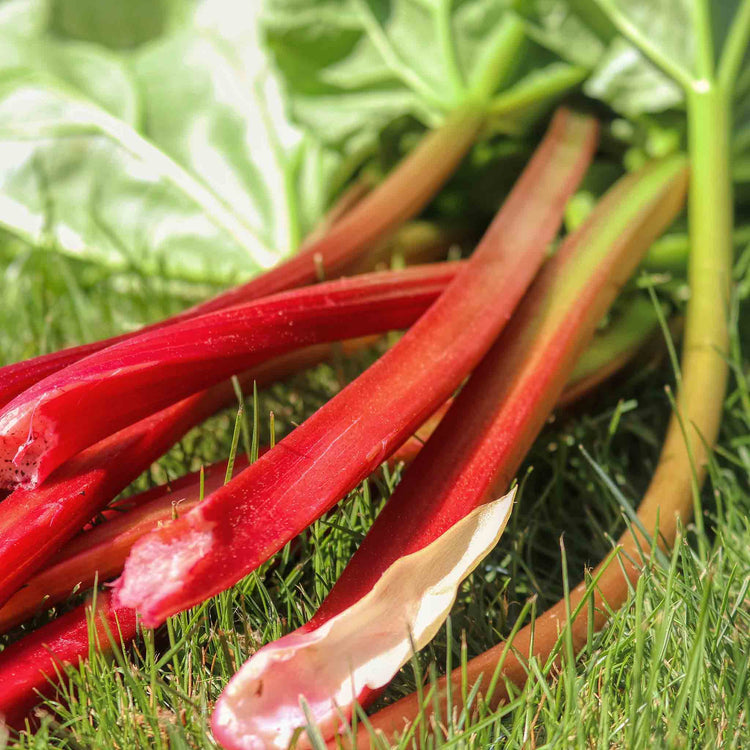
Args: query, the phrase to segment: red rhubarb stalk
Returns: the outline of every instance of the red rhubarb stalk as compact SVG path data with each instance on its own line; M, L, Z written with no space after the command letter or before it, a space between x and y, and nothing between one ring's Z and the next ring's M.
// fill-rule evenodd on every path
M49 560L52 555L119 492L131 482L189 429L234 399L232 386L226 382L193 396L114 435L84 451L65 464L36 489L19 488L0 504L0 605ZM390 328L396 316L402 315L401 323L407 325L420 315L439 295L447 280L454 274L452 266L430 268L424 275L417 269L396 273L390 272L371 275L389 281L383 285L369 285L365 277L358 277L359 288L371 296L372 307L381 311L384 330ZM301 355L270 363L242 375L240 379L245 388L254 381L269 382L292 367L309 361L310 351L302 351ZM353 316L347 324L339 327L341 333L368 321L368 316ZM399 287L403 289L400 297L394 293ZM383 310L384 301L391 301ZM345 282L330 282L340 286Z
M91 587L96 580L106 581L119 575L132 546L137 540L152 530L191 509L199 501L201 482L200 472L195 472L120 501L103 512L108 521L100 523L76 537L39 573L31 578L0 610L0 634L29 618L43 607L50 607L68 597L76 587L83 589ZM657 326L656 315L650 300L637 298L620 317L595 339L579 360L557 405L566 404L584 395L626 364ZM387 462L391 469L411 463L434 431L452 403L450 398L398 449L391 455ZM204 468L205 497L224 483L226 460ZM235 477L247 466L246 460L240 455L233 466ZM329 353L326 345L311 362L315 363ZM357 342L345 344L345 350L361 345ZM260 454L267 452L268 447L261 447ZM263 377L263 382L270 382L269 377ZM256 377L264 375L255 370Z
M604 197L581 228L568 237L555 257L546 265L508 327L474 373L437 430L417 457L312 623L321 624L335 610L343 609L366 592L386 566L399 556L423 547L472 508L505 490L561 394L584 345L590 340L597 324L653 239L670 225L683 204L687 181L686 161L679 157L645 168L620 180Z
M395 644L379 623L362 621L356 628L372 645L363 664L358 654L337 644L336 652L326 650L323 635L330 629L327 625L367 596L384 573L397 561L427 547L469 513L504 492L560 396L596 326L652 242L671 224L684 202L687 183L685 160L679 157L626 176L611 189L580 228L569 236L535 281L509 325L473 374L429 441L412 464L324 603L309 623L283 639L260 650L233 679L217 706L212 728L223 746L236 750L274 742L273 736L286 737L308 720L300 707L300 697L315 697L309 708L322 730L332 732L342 716L351 711L354 700L364 704L393 677L374 655L390 653ZM317 685L305 679L310 659L323 663L333 660L341 666L338 673L328 670L328 678L342 681L325 701ZM282 671L277 670L279 658L285 663ZM382 650L373 646L381 638ZM283 671L285 683L276 681ZM358 678L348 683L350 673ZM277 658L266 657L267 649Z
M79 451L174 402L274 356L312 344L408 327L432 303L456 272L456 264L434 264L429 266L361 275L291 291L205 315L135 337L94 354L43 380L14 399L0 415L0 480L8 486L15 484L33 488Z
M592 343L582 354L558 402L557 406L567 406L586 396L632 361L648 340L652 338L658 329L658 317L650 300L639 297L632 301L621 315L600 334L595 337ZM405 443L392 454L388 464L409 463L414 459L450 408L453 400L449 398Z
M184 312L131 333L66 349L0 368L0 408L37 382L88 355L142 333L304 285L313 283L321 277L334 278L352 264L358 262L381 240L405 221L419 213L452 174L472 144L484 119L479 108L466 106L456 111L437 129L428 135L379 186L368 193L366 183L357 183L354 190L345 194L326 219L295 256L245 284L227 291Z
M597 126L593 120L562 109L554 117L547 135L470 260L434 306L377 362L237 478L207 498L198 508L140 541L132 551L117 591L120 602L138 609L147 625L156 625L172 614L227 588L254 569L339 500L382 462L454 391L491 345L536 273L558 229L565 203L583 176L595 149Z
M0 653L0 728L4 720L9 727L21 729L29 712L40 700L40 695L48 695L54 692L54 684L67 665L78 666L80 660L87 658L92 646L104 654L112 650L112 643L127 642L136 636L136 617L133 611L113 608L110 594L99 593L95 599L95 612L91 613L91 605L82 605L21 639Z
M128 429L82 453L35 491L16 490L0 508L0 603L4 601L35 572L43 567L64 544L95 514L119 512L103 510L112 499L188 430L218 410L234 402L236 397L232 384L226 382L188 399ZM331 357L331 346L326 344L306 348L263 364L238 377L242 389L267 385ZM370 339L357 339L343 343L344 351L355 350L370 343ZM134 498L116 504L118 508L133 506ZM165 487L154 489L153 496L164 493ZM75 581L65 592L66 596L79 581ZM182 486L181 480L176 480L175 489ZM142 493L144 503L150 493ZM109 460L116 455L119 461Z

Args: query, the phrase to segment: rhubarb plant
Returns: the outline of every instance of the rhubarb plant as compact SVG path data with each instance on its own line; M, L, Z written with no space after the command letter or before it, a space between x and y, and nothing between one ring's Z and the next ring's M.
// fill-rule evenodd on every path
M565 63L528 37L518 16L508 4L488 2L455 3L443 2L425 3L413 0L383 4L367 0L269 0L262 17L263 33L269 49L284 78L292 116L327 144L358 144L377 128L399 116L409 115L425 123L434 122L468 98L488 98L488 131L522 133L551 103L583 80L584 69L573 63Z
M5 601L69 539L87 522L189 429L232 400L234 393L230 383L224 382L191 396L110 436L80 453L35 487L17 489L0 504L0 571L0 601ZM381 320L379 331L389 330L397 320L406 325L418 317L440 294L455 273L453 265L435 266L396 272L383 272L320 285L312 288L322 292L326 310L335 314L351 305L356 314L349 317L351 329L363 332L376 320ZM242 373L240 381L245 387L281 375L298 362L292 357ZM337 340L347 329L339 323L334 334L321 340ZM301 363L307 362L310 354L303 351ZM316 318L313 305L310 320Z
M530 653L543 660L556 653L561 620L568 620L570 648L579 650L592 628L600 627L607 620L607 613L623 604L641 571L640 560L654 544L672 544L681 523L696 511L701 525L700 491L719 430L727 381L728 327L733 244L732 149L743 137L732 138L734 115L744 113L742 72L750 38L750 2L740 2L731 10L729 23L721 23L709 4L699 1L688 7L677 2L664 4L664 12L682 12L685 20L676 39L669 36L677 27L668 23L654 36L653 14L642 4L600 0L594 3L620 47L632 47L667 80L676 97L684 97L687 110L688 150L690 161L689 212L690 246L688 269L691 294L687 309L678 393L658 465L638 509L637 523L618 540L622 553L620 565L602 565L597 569L591 621L580 606L589 592L584 582L529 627L523 628L513 639L514 652L504 656L504 644L494 647L471 662L466 669L449 677L448 681L488 679L502 654L504 671L516 684L526 679L524 666L516 653ZM375 727L402 728L404 719L416 717L418 696L411 696L376 717ZM568 7L570 21L591 33L591 17L577 15ZM506 694L500 685L492 700L501 700Z
M129 54L105 49L91 41L67 41L49 25L48 3L38 0L17 0L0 21L6 43L2 57L0 180L3 190L0 225L25 241L118 268L135 266L149 272L202 280L231 281L269 267L294 250L312 229L335 192L376 147L380 131L396 119L415 113L430 127L440 124L448 114L470 103L486 111L487 99L507 85L510 98L505 114L508 123L521 130L582 78L582 70L546 59L554 75L528 106L523 96L530 83L511 71L525 37L520 22L507 11L457 15L455 35L451 15L427 19L442 41L421 64L440 70L458 53L466 80L436 107L433 92L443 81L425 87L412 75L391 93L376 80L399 78L387 66L404 51L393 49L387 32L377 29L377 8L362 3L368 39L348 48L364 61L386 55L361 88L373 94L367 107L347 105L348 115L319 123L323 137L303 133L287 119L278 80L259 49L262 36L275 47L270 19L262 32L257 28L260 5L204 0L174 14L166 33ZM312 40L283 35L293 48L310 50ZM290 8L289 17L299 20L310 10ZM312 78L320 73L318 64L308 67ZM482 45L466 47L482 33Z
M649 372L640 370L550 422L529 454L535 470L522 481L510 533L473 578L458 586L454 624L467 631L460 670L427 687L419 672L428 656L415 655L415 680L403 672L390 696L422 690L370 718L390 738L407 727L400 746L464 742L525 744L530 736L595 738L598 745L678 744L683 736L710 747L730 744L742 735L745 651L742 571L745 434L750 424L741 302L747 298L748 135L750 6L743 0L582 1L266 0L265 7L228 0L171 0L117 4L112 0L8 0L0 5L0 225L2 356L6 362L114 333L129 332L206 298L220 284L250 281L166 324L363 269L363 263L380 262L400 222L416 214L467 246L481 235L535 147L552 101L576 89L595 101L603 133L598 157L564 210L565 237L547 248L558 257L594 222L604 195L674 164L676 202L680 151L689 152L689 210L644 256L645 269L616 306L611 332L623 357L606 357L594 379L605 376L655 327L677 337L662 313L687 311L682 363L670 343L677 398L669 402ZM284 355L290 370L332 356L333 367L297 376L292 390L278 384L261 397L289 434L258 463L281 474L274 508L256 514L260 468L236 466L232 483L186 476L169 487L208 504L180 510L165 489L113 505L102 524L89 524L114 495L195 423L236 396L226 383L195 394L210 378L195 359L191 397L150 417L178 395L157 383L148 406L112 385L112 397L88 425L71 409L54 427L67 449L48 457L50 475L35 489L0 490L2 623L10 627L55 601L64 613L69 592L117 574L129 549L159 540L130 572L131 594L142 562L153 562L146 589L173 560L183 565L185 529L215 535L227 510L232 525L224 569L210 551L221 584L212 589L198 563L185 577L195 589L155 603L155 621L218 590L257 564L299 531L272 563L192 613L184 613L108 666L81 635L92 625L85 606L0 653L0 706L15 726L55 681L62 684L34 743L128 746L212 744L207 711L246 655L296 629L289 665L303 663L306 645L327 656L320 680L277 681L271 658L263 669L264 701L249 666L219 702L215 728L228 747L247 741L256 729L308 730L313 746L335 731L355 703L367 704L412 649L423 645L446 611L436 605L428 630L400 628L394 660L378 657L387 644L372 633L372 606L414 607L430 583L414 572L414 587L399 590L388 573L442 539L478 501L502 495L564 376L524 380L536 346L495 365L510 384L527 383L526 399L504 392L488 374L493 351L539 321L527 311L555 259L532 285L481 365L467 364L438 400L432 381L420 380L420 417L364 379L360 402L336 418L355 370L342 347L323 344ZM71 389L87 366L78 360L118 342L105 340L0 370L0 409L45 378L69 371ZM163 461L180 474L201 460L225 457L227 436L208 426L187 436ZM591 335L593 315L554 339L533 340L548 353L539 370L570 370L572 339ZM500 463L476 458L493 443L493 425L470 412L486 401L493 420L512 402L527 419L511 423ZM337 451L359 419L398 426L367 453ZM331 713L329 695L345 672L333 652L354 664L376 654L377 676L362 662ZM670 405L675 410L660 462L637 516L627 509L645 488ZM623 507L631 523L615 552L570 593L567 582L606 555L620 530ZM566 598L529 624L518 600L534 593L550 604L564 591ZM430 649L452 669L460 647L450 626ZM240 378L243 389L283 374L274 357ZM388 456L345 506L302 529ZM20 446L43 438L19 424L5 457L13 462ZM473 489L454 502L450 479L467 466ZM412 498L426 498L413 525L393 521ZM283 507L299 479L313 508ZM424 357L383 390L393 393L427 366ZM242 541L243 526L266 534L261 552ZM555 539L564 527L563 588L559 589ZM322 211L340 194L346 209L321 222ZM305 484L307 464L326 456L316 482ZM368 598L382 572L393 596ZM711 453L723 407L726 428L720 452ZM381 500L391 494L403 470L405 477L366 537ZM738 388L722 405L729 362ZM130 290L143 287L143 305L122 304ZM301 253L266 275L258 272L295 251ZM0 649L33 626L36 620L2 638ZM365 731L343 743L379 744ZM509 638L476 659L469 658L496 642L499 631ZM299 448L297 468L279 446ZM741 253L730 290L732 248ZM427 490L441 480L450 486L445 495ZM503 288L481 310L493 314ZM286 640L259 653L279 656ZM566 306L550 324L562 331ZM626 691L614 677L624 663ZM713 492L699 490L709 470ZM634 591L632 611L618 608ZM123 708L136 719L122 727ZM580 394L573 386L556 403Z

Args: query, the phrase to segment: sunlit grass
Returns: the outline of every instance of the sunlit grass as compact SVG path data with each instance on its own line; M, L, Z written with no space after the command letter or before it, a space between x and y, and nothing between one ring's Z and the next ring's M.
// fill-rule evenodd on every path
M727 401L721 444L704 496L704 557L695 526L684 528L671 554L650 562L628 603L573 661L564 656L560 669L530 660L528 682L500 709L492 710L474 693L469 711L419 724L402 745L425 747L742 747L748 745L750 622L750 401L747 397L747 308L738 303L733 318L732 365L735 379ZM215 748L209 729L210 709L227 681L252 651L304 623L321 602L398 480L399 472L375 475L255 574L202 606L178 616L112 658L97 657L69 673L69 679L58 699L40 707L41 727L10 740L10 748ZM589 567L607 555L648 482L671 407L662 387L673 380L667 361L658 367L639 365L578 406L557 414L540 436L521 473L521 501L499 546L462 588L447 628L394 681L381 701L388 702L421 686L428 697L431 679L505 638L519 620L540 612L564 594L565 568L573 586ZM206 288L174 287L133 274L115 275L53 255L15 250L3 260L0 300L0 360L5 362L127 329L168 314L206 293ZM142 487L227 456L235 434L239 451L268 441L271 410L279 437L311 413L375 355L373 351L342 367L322 365L258 395L247 394L243 415L228 409L188 435L136 485Z

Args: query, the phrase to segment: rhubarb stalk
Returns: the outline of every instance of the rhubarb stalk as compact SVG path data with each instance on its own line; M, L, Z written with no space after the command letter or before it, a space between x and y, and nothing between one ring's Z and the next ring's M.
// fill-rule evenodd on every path
M227 462L223 461L206 468L203 473L203 486L199 472L184 478L188 481L175 483L178 487L160 486L118 503L119 508L105 521L78 535L39 573L26 582L0 609L0 633L6 632L44 608L48 608L66 599L79 587L84 590L93 586L96 581L103 582L116 577L121 571L130 548L136 540L159 525L195 506L200 500L202 487L205 493L212 492L224 483ZM248 464L244 456L238 456L235 463L235 472L241 471Z
M420 649L434 637L454 603L459 585L495 546L509 518L515 494L514 490L504 497L476 508L429 544L409 555L403 556L385 571L369 592L351 607L331 618L312 634L292 634L264 647L230 683L222 695L212 722L214 735L225 747L240 750L260 748L288 749L299 725L291 719L287 697L294 686L304 683L309 688L304 695L308 713L318 720L318 730L330 736L341 721L338 707L345 711L360 694L374 683L387 680L410 659L414 649ZM298 658L301 647L304 651L304 659ZM298 712L304 722L304 712L299 707ZM246 689L249 680L255 690ZM378 636L373 639L373 625Z
M19 488L0 504L0 604L5 602L29 577L43 566L57 550L114 497L160 456L189 429L235 399L231 385L224 383L202 392L115 434L79 454L62 466L36 489ZM345 304L369 299L371 315L355 315L338 327L336 336L380 319L380 330L388 330L401 317L400 324L408 325L429 307L455 273L455 266L448 264L427 269L410 269L404 272L385 272L367 277L358 277L353 288L347 281L330 282L314 289L339 288L360 289ZM291 357L276 363L272 362L243 374L240 379L246 388L256 381L267 382L300 363L300 357ZM302 363L309 360L309 352L302 351ZM335 295L327 301L333 304Z
M583 225L565 240L557 254L546 264L508 326L470 378L449 411L405 475L324 603L309 623L276 643L264 647L240 670L217 705L213 726L216 736L225 747L238 750L272 742L271 727L282 739L309 720L299 708L300 697L316 696L309 709L322 730L331 732L356 700L364 704L392 678L373 655L391 652L392 640L382 637L379 622L360 620L355 627L370 644L365 663L356 651L327 649L327 623L356 607L392 565L429 545L477 507L504 492L559 397L581 353L601 319L651 243L669 225L682 207L687 183L685 160L679 157L624 177L607 193ZM356 674L358 689L344 705L338 692L321 698L318 687L306 678L308 661L313 658L340 664L339 677L345 685L348 673ZM277 682L276 661L267 654L283 654L283 683ZM408 645L408 632L401 635Z
M92 647L103 654L111 651L113 645L132 640L137 632L136 617L133 611L113 608L109 594L100 593L96 596L93 613L91 605L83 605L31 633L0 652L0 728L3 721L10 727L21 729L28 713L40 700L40 695L48 695L53 692L56 677L70 665L75 666L90 653Z
M8 404L0 415L0 482L33 488L76 453L119 430L179 400L272 357L307 345L398 329L410 325L431 304L455 274L455 264L434 264L422 267L362 275L294 290L186 320L124 341L92 355L37 383ZM89 415L84 421L76 418L82 413Z
M559 227L566 202L584 174L596 147L596 122L566 110L558 110L541 145L470 260L434 306L383 357L243 473L182 518L142 539L133 549L117 588L119 602L138 609L147 625L157 625L168 616L231 586L259 565L345 495L385 459L452 393L491 345L531 281Z

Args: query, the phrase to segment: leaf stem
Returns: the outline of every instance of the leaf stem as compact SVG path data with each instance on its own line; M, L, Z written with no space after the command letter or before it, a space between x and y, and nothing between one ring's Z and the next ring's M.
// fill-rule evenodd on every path
M735 18L725 42L718 68L718 81L721 88L727 92L734 88L742 63L747 53L750 36L750 0L744 0L735 14Z
M470 88L470 97L483 104L487 102L500 85L505 82L511 70L517 59L519 50L525 38L525 28L523 22L517 17L511 14L505 17L499 26L492 41L489 46L489 50L482 65L478 66L478 71L473 80L469 82Z
M670 233L657 240L650 249L644 260L643 267L649 270L676 272L681 272L686 268L690 249L690 239L687 234L679 233ZM750 244L750 224L744 224L735 229L732 236L733 248Z
M488 120L487 126L494 129L513 131L518 128L518 123L511 121L508 128L502 127L504 117L547 104L551 105L554 99L579 84L587 77L588 71L581 67L564 64L551 66L544 69L545 75L522 80L508 89L500 93L491 100L487 108Z
M356 0L356 5L360 12L360 18L363 28L371 42L383 59L388 68L409 88L443 111L451 109L450 103L437 93L432 85L425 80L413 67L405 63L385 33L381 25L373 13L368 3L363 0Z
M693 25L697 44L696 67L699 78L710 81L714 76L714 52L712 23L708 0L693 0Z
M446 74L450 82L454 100L458 102L462 99L466 89L466 83L461 69L458 62L455 42L452 31L451 18L453 0L441 0L435 8L435 20L437 33Z

